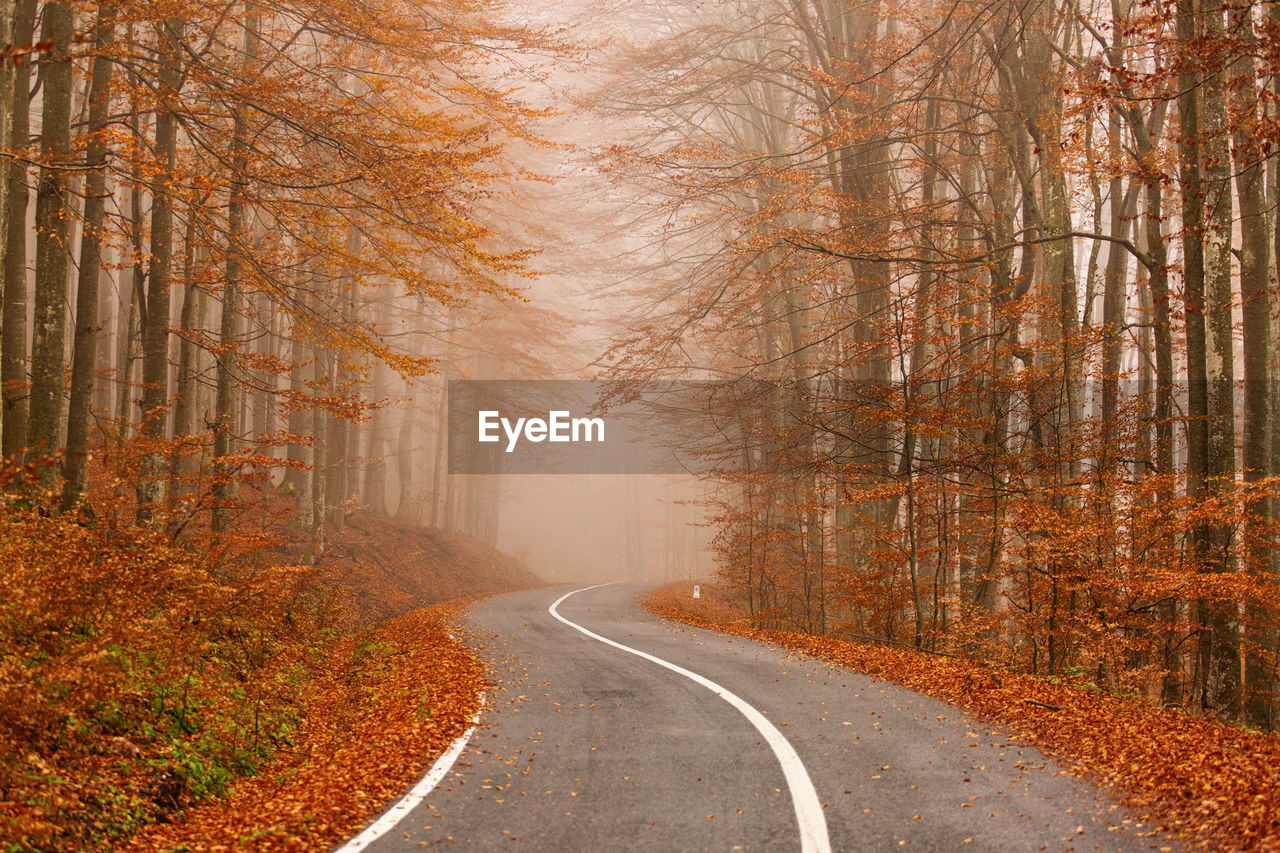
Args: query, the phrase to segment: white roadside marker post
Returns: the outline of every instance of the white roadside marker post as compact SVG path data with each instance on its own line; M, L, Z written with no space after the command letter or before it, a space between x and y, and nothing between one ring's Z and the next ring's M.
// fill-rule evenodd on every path
M693 599L700 599L701 596L700 591L700 585L695 585L693 591Z

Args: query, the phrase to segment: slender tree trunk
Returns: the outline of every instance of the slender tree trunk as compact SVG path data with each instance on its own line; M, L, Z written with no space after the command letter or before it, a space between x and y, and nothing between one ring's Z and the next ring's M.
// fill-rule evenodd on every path
M167 184L172 180L176 163L177 120L176 114L182 71L180 45L183 38L184 22L173 17L158 27L160 74L158 84L161 101L156 117L155 150L159 157L161 171L153 194L150 249L151 259L147 301L148 309L143 330L142 395L142 420L140 431L147 444L137 486L137 515L139 523L150 523L155 510L164 500L167 472L163 444L167 433L169 396L169 348L173 246L173 195Z
M11 140L13 102L14 98L15 62L7 59L0 63L0 144L9 147ZM3 324L4 260L8 229L9 167L0 168L0 362L3 358ZM0 9L0 44L16 46L14 37L15 15L19 3L14 0L7 0ZM0 384L0 453L3 447L4 393ZM3 368L0 364L0 381L3 377Z
M387 469L385 457L386 448L387 408L381 405L374 412L364 431L366 435L364 453L366 460L362 486L362 501L371 513L378 516L387 516ZM372 400L377 403L384 402L387 394L388 368L383 360L378 360L373 368Z
M225 532L228 520L229 502L232 496L234 434L236 405L234 389L238 342L236 330L244 234L244 196L247 186L247 123L242 110L237 109L233 122L231 146L231 181L228 198L227 243L220 329L220 351L217 358L214 442L214 467L212 528L215 533ZM246 20L243 39L244 77L249 80L256 65L258 19L254 5L246 3Z
M122 289L119 309L118 344L116 357L118 390L116 405L116 418L118 425L116 437L117 453L122 451L124 441L127 436L132 404L131 391L133 383L134 363L137 357L136 343L140 330L139 316L142 312L142 271L140 258L136 255L130 271L130 284L126 292Z
M140 354L136 345L141 340L141 331L146 322L146 283L148 271L144 242L143 181L141 160L135 157L131 165L128 226L131 255L130 292L127 297L127 321L119 350L118 377L121 383L118 410L119 429L118 442L121 449L134 414L133 390L135 377L133 365ZM136 94L130 97L129 124L134 143L142 148L149 145ZM140 87L141 83L131 71L128 77L133 88ZM132 23L126 29L126 41L133 43ZM121 317L125 318L126 312L122 311Z
M310 434L314 415L310 410L302 407L302 401L308 393L308 379L315 353L302 341L300 329L295 326L292 331L290 346L292 363L290 382L295 410L289 418L289 431L299 440L289 445L289 458L301 464L301 469L286 471L286 477L293 476L289 481L296 491L296 506L295 517L298 528L310 536L315 524L314 490L315 462L314 442L303 444L303 436Z
M348 476L349 464L348 455L349 421L330 413L327 424L327 436L326 440L328 468L326 489L330 507L330 523L332 531L339 534L344 529L345 515L345 503L348 497ZM335 375L330 378L336 388L339 382L341 368L334 364Z
M0 443L4 456L13 457L28 445L29 400L27 353L27 312L28 296L27 249L27 215L29 199L27 167L23 159L15 156L8 164L7 210L4 265L3 328L0 338L0 379L3 401L3 433ZM30 57L15 58L10 115L9 149L23 152L30 145ZM36 0L19 0L14 7L12 22L12 44L31 45L34 34Z
M278 376L274 370L268 368L263 371L262 388L259 395L261 404L260 445L259 455L267 459L260 472L262 479L261 488L262 502L261 528L266 531L270 518L270 498L275 467L275 446L272 438L276 430L276 415ZM261 353L268 357L276 356L277 352L279 314L274 301L269 294L263 294L266 324Z
M105 167L107 152L107 141L104 134L107 125L113 62L105 52L114 35L116 6L108 4L99 8L95 31L95 51L89 100L86 194L77 287L76 317L74 334L65 462L65 483L62 501L64 508L74 505L84 493L87 481L88 437L93 398L95 363L97 352L99 289L104 214L107 195Z
M1233 234L1232 173L1224 71L1217 70L1207 74L1202 92L1204 109L1206 237L1204 259L1207 328L1209 336L1206 359L1209 426L1208 488L1212 494L1228 493L1233 489L1235 472L1233 292L1231 247ZM1241 711L1241 664L1239 607L1236 601L1210 602L1207 609L1206 707L1234 720ZM1228 571L1233 567L1229 529L1221 523L1212 528L1208 567L1212 571ZM1222 9L1209 2L1201 10L1205 38L1215 43L1224 37Z
M103 257L99 288L99 334L95 335L96 353L94 364L97 370L108 371L114 367L115 360L116 330L119 324L119 293L120 285L118 266L119 254L113 244L107 243L101 246ZM105 381L95 382L92 409L108 414L112 412L112 398L113 383Z
M195 414L197 406L196 371L197 358L195 336L202 333L203 324L197 316L197 308L201 295L195 280L195 269L197 254L195 247L197 224L207 196L198 203L189 206L183 244L183 300L179 319L178 364L176 378L177 383L173 422L173 444L169 465L169 499L171 506L187 488L184 480L190 466L186 463L194 451L187 440L195 434Z
M309 354L300 337L301 331L295 323L290 332L290 394L292 409L288 417L288 430L291 436L300 438L309 432L310 415L301 403L307 395L307 375ZM310 483L308 471L310 467L309 449L298 440L289 442L286 451L286 457L290 464L285 471L282 490L293 493L296 499L310 503ZM309 522L305 526L309 530Z
M1145 187L1145 215L1147 251L1153 262L1148 282L1151 294L1155 359L1155 390L1153 416L1156 438L1154 452L1156 473L1162 477L1161 498L1166 505L1172 502L1174 467L1173 419L1173 371L1172 332L1169 313L1169 291L1166 247L1161 225L1163 185L1151 163ZM1161 603L1158 611L1164 626L1164 636L1161 643L1163 654L1162 702L1171 705L1182 705L1182 657L1177 634L1178 602L1171 598Z
M434 437L431 456L428 460L431 466L431 485L425 496L431 506L429 526L444 528L445 505L451 482L447 457L448 381L445 377L438 397L434 417ZM402 434L401 438L407 442L409 438L407 434Z
M1270 319L1271 345L1269 366L1270 426L1269 470L1273 476L1280 476L1280 312L1276 303L1280 301L1280 293L1274 293ZM1270 158L1268 208L1272 214L1269 222L1271 241L1272 273L1280 277L1280 158L1273 154ZM1268 106L1268 116L1273 122L1280 114L1280 68L1275 68L1269 80L1271 99ZM1268 20L1273 32L1280 32L1280 2L1273 0L1268 5ZM1272 547L1271 554L1272 583L1280 581L1280 547ZM1280 527L1280 498L1273 498L1270 505L1272 523ZM1273 659L1280 658L1280 643L1272 644ZM1280 669L1280 659L1275 662Z
M44 6L41 39L50 46L41 62L42 98L41 163L37 194L36 219L36 271L35 276L32 357L32 381L28 433L42 481L52 481L57 469L43 461L57 452L63 398L66 309L65 301L69 252L68 237L68 167L72 154L70 142L72 63L69 51L73 32L73 15L70 3L60 0Z
M1099 472L1105 480L1114 474L1119 455L1117 413L1122 350L1122 330L1125 324L1125 298L1129 256L1128 249L1111 242L1103 278L1103 314L1102 414L1103 432ZM1127 194L1122 176L1115 174L1110 181L1110 234L1120 239L1127 238L1132 212L1128 207L1133 192ZM1118 108L1109 111L1108 133L1109 151L1117 161L1123 156ZM1111 486L1104 482L1102 492L1107 498L1109 512Z
M358 455L358 439L357 424L344 418L336 417L330 423L330 471L329 494L333 505L332 522L334 530L340 532L345 524L346 504L358 487L353 454ZM357 280L354 273L348 273L342 283L341 300L347 323L358 324L358 305L356 297ZM354 385L354 379L344 359L337 359L334 370L335 388L345 393ZM346 230L345 250L352 263L358 257L362 243L361 231L350 225Z
M236 467L231 457L235 447L236 417L235 370L238 341L237 329L239 261L239 242L242 238L242 204L238 199L231 202L228 220L228 248L221 304L221 318L219 328L220 350L217 356L213 451L214 461L212 528L215 533L226 532L230 505L234 493L233 482Z
M1269 470L1272 476L1280 476L1280 311L1276 310L1280 295L1273 292L1270 326L1271 346L1269 368L1269 411L1270 423ZM1272 273L1280 272L1280 157L1269 157L1269 197ZM1280 688L1277 684L1280 672L1280 629L1274 627L1267 642L1267 661L1270 665L1271 725L1273 729L1280 727ZM1274 585L1280 582L1280 545L1273 537L1270 558L1268 583ZM1280 95L1280 69L1276 69L1269 81L1272 97L1268 109L1269 118L1274 120L1280 110L1277 106ZM1273 32L1280 31L1280 2L1269 2L1268 15ZM1270 522L1280 527L1280 498L1273 497L1270 506ZM1280 620L1280 614L1271 613L1271 620ZM1256 637L1250 639L1257 643Z
M0 63L0 141L7 145L10 139L11 115L13 105L14 77L13 63L7 59ZM7 217L8 180L6 171L0 174L0 295L3 290L3 262ZM14 13L18 4L13 0L0 4L0 44L13 46Z
M1196 0L1177 0L1177 33L1183 55L1179 73L1179 178L1182 197L1183 295L1185 322L1188 397L1187 444L1187 490L1195 498L1205 497L1209 466L1209 414L1205 317L1203 217L1204 193L1201 177L1199 98L1200 80L1192 58L1199 32ZM1209 704L1206 691L1209 649L1207 630L1197 649L1196 686L1201 706ZM1207 559L1209 546L1207 531L1202 523L1191 532L1194 557L1202 563ZM1197 607L1201 620L1206 616L1207 602L1199 602Z
M402 406L402 416L399 426L396 453L396 460L399 485L399 497L397 506L396 519L403 521L412 521L416 513L416 509L413 505L413 475L415 398L411 395ZM438 498L433 494L433 526L435 526L436 516L434 501Z
M1237 113L1234 133L1235 183L1240 215L1240 283L1243 318L1243 474L1245 482L1257 482L1269 475L1270 353L1271 347L1269 278L1273 270L1264 185L1263 153L1257 142L1256 72L1251 54L1244 52L1234 62L1232 91ZM1246 606L1246 643L1244 713L1249 722L1268 728L1273 726L1275 676L1266 658L1275 645L1274 612L1251 601ZM1249 501L1244 536L1244 569L1264 584L1272 581L1265 529L1269 511L1266 497ZM1253 40L1252 3L1229 6L1229 22L1232 35L1250 44Z
M312 409L313 467L311 480L312 494L313 525L310 532L311 536L310 556L313 561L318 561L324 553L326 545L328 500L326 491L327 481L326 473L329 462L326 441L326 428L330 413L320 405ZM313 381L318 394L328 393L329 371L326 354L316 350L312 371Z

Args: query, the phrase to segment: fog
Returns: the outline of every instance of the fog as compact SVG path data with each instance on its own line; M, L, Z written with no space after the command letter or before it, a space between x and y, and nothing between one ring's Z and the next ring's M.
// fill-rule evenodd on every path
M491 200L490 216L510 241L538 247L531 279L513 277L503 282L513 293L501 298L480 297L442 310L404 309L399 320L402 335L420 340L435 373L388 387L388 405L371 427L386 443L387 510L405 520L465 533L516 557L549 582L663 581L706 577L715 571L707 485L695 475L619 474L448 474L445 387L450 380L552 380L627 377L614 348L644 319L647 303L635 301L636 287L674 274L662 256L663 212L641 193L610 176L604 152L652 132L651 123L608 108L600 98L617 76L621 53L633 38L645 37L628 8L545 2L519 5L516 22L540 27L574 50L512 54L498 76L513 83L530 108L547 111L534 130L550 147L513 143L513 158L537 178L519 182ZM646 26L660 25L661 17L641 16Z
M702 508L691 502L702 492L695 479L636 475L525 475L506 478L501 491L498 548L524 561L537 575L550 582L575 582L629 580L664 581L700 578L712 569L712 557L705 545L710 531L704 525Z

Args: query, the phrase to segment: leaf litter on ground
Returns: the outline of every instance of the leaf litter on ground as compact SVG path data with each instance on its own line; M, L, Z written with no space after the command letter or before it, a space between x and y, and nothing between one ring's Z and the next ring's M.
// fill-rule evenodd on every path
M411 786L468 726L479 708L481 692L486 688L482 665L466 647L450 635L450 623L472 599L460 599L413 611L385 623L364 645L350 638L341 643L328 673L312 685L298 749L280 753L258 774L238 782L225 799L186 810L172 823L155 825L137 836L125 849L140 852L178 849L271 850L327 850L357 833L368 821Z
M692 599L692 581L661 586L644 598L643 607L655 615L693 626L766 642L955 704L978 719L999 724L1054 757L1070 771L1107 787L1134 813L1208 850L1280 851L1280 737L1190 715L1181 710L1158 708L1141 700L1022 673L1000 670L961 658L793 632L756 628L738 609L703 583L701 599Z

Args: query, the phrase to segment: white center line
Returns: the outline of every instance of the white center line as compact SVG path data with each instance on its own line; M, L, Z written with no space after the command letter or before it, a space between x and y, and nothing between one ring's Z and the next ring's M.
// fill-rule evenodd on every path
M830 853L831 849L825 816L811 779L797 753L779 730L751 705L726 688L707 678L670 662L602 636L561 616L556 608L572 595L611 584L598 584L569 592L558 599L549 607L550 614L559 621L596 640L650 661L690 679L715 693L735 708L755 726L773 751L780 764L789 788L799 827L802 853Z

